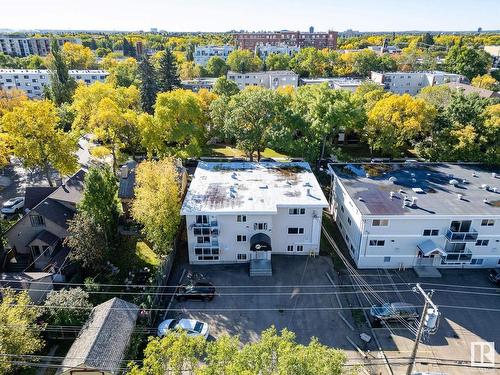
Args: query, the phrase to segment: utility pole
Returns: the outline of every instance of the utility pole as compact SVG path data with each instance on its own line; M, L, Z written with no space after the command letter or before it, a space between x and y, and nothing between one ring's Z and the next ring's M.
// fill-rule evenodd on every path
M411 375L413 371L415 365L418 348L425 327L429 333L433 334L437 330L438 320L440 314L436 305L432 302L431 297L433 293L432 290L429 296L421 287L418 282L416 285L415 291L421 293L425 301L421 317L420 318L417 332L415 341L411 355L410 359L410 363L407 370L406 375ZM429 306L432 306L432 309L429 309Z

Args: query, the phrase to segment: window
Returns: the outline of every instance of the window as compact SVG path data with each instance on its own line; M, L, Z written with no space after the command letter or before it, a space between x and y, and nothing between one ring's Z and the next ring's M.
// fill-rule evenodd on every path
M237 242L246 242L247 240L247 239L246 235L237 235Z
M254 230L267 230L267 223L254 223Z
M345 235L346 241L346 243L349 244L350 242L350 240L347 234Z
M384 258L384 263L386 263L391 261L391 257L389 256L385 257Z
M197 239L197 243L199 244L210 243L210 237L208 236L198 236Z
M485 239L481 239L477 240L475 245L478 246L488 246L489 242L489 240Z
M44 226L45 224L44 219L42 216L38 215L30 215L31 226L34 227Z
M340 228L343 229L343 225L342 222L339 221L338 223Z
M472 265L481 265L483 263L483 259L479 259L475 258L476 259L472 259L471 262Z
M296 247L296 251L299 252L303 252L303 245L297 245Z
M288 245L287 247L287 251L292 252L294 250L294 246L292 245Z
M195 248L195 254L198 255L198 260L202 260L211 261L219 260L219 255L220 253L219 248Z
M237 222L246 222L247 220L247 219L246 215L237 215Z
M349 225L351 225L352 221L351 223L351 220L349 216L347 220Z
M34 257L37 257L41 255L40 247L37 245L33 245L31 246L31 250L32 252Z
M289 208L289 215L304 215L305 213L305 208Z
M494 226L495 221L492 219L483 219L481 222L481 226Z
M304 228L292 227L290 228L288 228L288 234L304 234Z
M385 240L370 240L369 242L369 246L385 246Z
M208 216L206 215L196 215L196 223L199 224L208 224Z
M439 234L439 230L437 229L425 229L423 232L423 236L438 236Z
M372 226L388 226L388 220L386 219L374 219L372 222Z
M237 260L247 260L247 254L244 254L241 253L237 254Z
M210 235L210 229L208 228L194 228L193 232L195 236L196 235Z
M344 207L345 206L341 205L341 212L344 213Z

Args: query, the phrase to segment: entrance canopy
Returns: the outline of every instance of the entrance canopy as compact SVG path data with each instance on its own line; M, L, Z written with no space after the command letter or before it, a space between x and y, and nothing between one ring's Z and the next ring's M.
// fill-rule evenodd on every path
M446 251L441 248L437 245L433 241L429 239L417 245L418 250L425 256L435 255L438 254L442 256L446 256L447 255Z
M253 251L271 251L271 240L269 236L263 233L257 233L250 238L250 250Z

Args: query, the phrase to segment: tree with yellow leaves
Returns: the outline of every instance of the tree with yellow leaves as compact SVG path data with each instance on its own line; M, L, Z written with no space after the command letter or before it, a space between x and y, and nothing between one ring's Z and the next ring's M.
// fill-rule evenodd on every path
M96 63L95 56L91 49L79 44L66 42L62 48L62 55L68 69L91 69L95 67Z
M140 123L142 138L142 142L148 153L148 155L173 156L184 158L192 156L196 157L201 154L202 146L205 140L205 134L204 121L206 121L206 114L204 114L203 105L198 94L188 90L178 89L172 91L158 94L156 103L154 116L145 115L141 116Z
M0 351L15 356L35 355L44 346L44 342L40 335L43 327L36 324L36 321L41 311L34 306L27 292L23 291L17 294L13 289L8 288L4 289L0 289L1 300L0 305ZM0 361L0 374L12 373L15 367L14 361L4 360Z
M1 120L1 130L5 135L5 139L13 154L22 160L25 167L30 168L40 168L45 174L49 184L53 186L51 175L52 167L64 175L69 175L77 170L77 160L75 154L77 146L76 138L58 128L58 118L56 106L50 101L43 100L41 101L26 101L5 114Z
M0 89L0 119L4 113L9 111L20 104L28 99L25 92L23 90L15 89L6 90L4 89Z
M174 160L170 158L166 158L158 161L145 161L139 164L136 171L136 177L135 198L132 205L132 215L136 221L143 225L143 232L145 236L153 245L154 251L158 254L165 255L169 252L180 223L180 211L181 205L180 180Z
M370 147L371 151L377 150L385 154L389 154L400 157L400 153L406 151L414 140L421 134L426 132L430 127L436 115L436 111L434 107L428 104L424 100L414 98L407 94L401 96L397 95L392 95L385 97L378 101L368 113L368 121L364 131L364 135Z
M497 91L500 90L500 83L494 78L491 75L487 74L483 74L485 75L480 75L473 78L471 82L472 86L489 90L493 91Z

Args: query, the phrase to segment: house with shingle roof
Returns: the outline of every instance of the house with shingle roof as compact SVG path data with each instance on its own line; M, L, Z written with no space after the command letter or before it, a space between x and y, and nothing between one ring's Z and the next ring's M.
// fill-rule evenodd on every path
M72 374L80 372L86 372L99 373L108 375L120 373L127 364L123 360L134 330L139 311L139 306L115 297L93 308L92 312L64 359L58 374Z
M5 262L2 266L8 272L19 272L26 271L26 267L33 271L57 272L65 262L69 251L63 244L63 240L68 234L68 220L72 219L76 211L76 205L82 199L84 179L86 173L83 168L70 177L60 186L56 188L28 188L27 193L27 213L11 227L5 234L8 244L6 248L8 255Z

